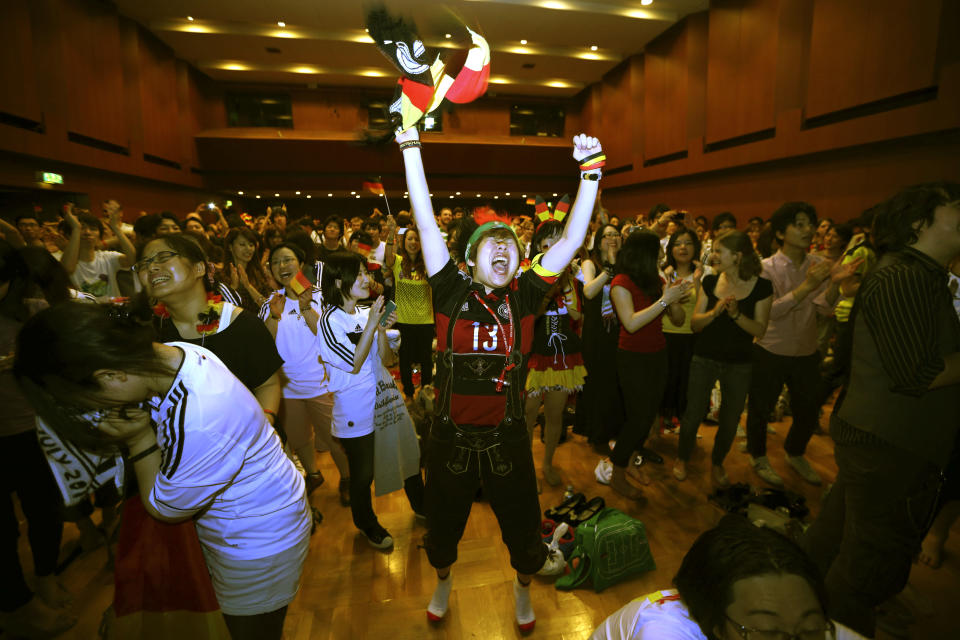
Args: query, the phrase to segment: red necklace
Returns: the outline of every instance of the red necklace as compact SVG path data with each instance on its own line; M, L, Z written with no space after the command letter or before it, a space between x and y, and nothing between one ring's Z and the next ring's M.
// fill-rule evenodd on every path
M506 376L517 364L511 361L515 338L512 313L509 302L509 293L505 297L505 303L508 323L506 331L500 320L498 315L490 308L477 291L473 290L473 295L489 314L493 317L497 324L500 333L504 336L506 351L505 365L500 375L496 380L496 391L501 393L506 382Z

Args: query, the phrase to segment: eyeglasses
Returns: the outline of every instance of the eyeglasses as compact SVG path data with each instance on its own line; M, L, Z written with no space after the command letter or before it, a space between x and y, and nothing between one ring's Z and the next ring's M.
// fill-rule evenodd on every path
M777 630L765 630L750 628L741 625L728 616L724 616L737 630L738 635L745 640L836 640L836 630L834 624L829 620L820 628L802 630L794 633Z
M157 253L153 256L139 261L132 266L132 270L137 273L146 271L151 265L155 263L159 265L166 263L174 257L179 256L179 253L172 251L162 251Z

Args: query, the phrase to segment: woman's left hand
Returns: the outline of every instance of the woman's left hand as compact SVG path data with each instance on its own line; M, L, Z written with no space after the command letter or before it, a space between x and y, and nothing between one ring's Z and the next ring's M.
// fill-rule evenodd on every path
M598 139L594 137L587 136L586 134L579 134L573 138L573 158L579 162L583 159L589 156L602 151L602 148Z
M100 422L98 430L106 435L122 441L130 447L138 443L144 444L151 439L155 440L155 434L151 425L151 413L142 409L131 407L125 407L110 411L106 418Z
M386 324L380 326L381 330L386 330L391 328L397 321L397 312L395 308L387 318Z

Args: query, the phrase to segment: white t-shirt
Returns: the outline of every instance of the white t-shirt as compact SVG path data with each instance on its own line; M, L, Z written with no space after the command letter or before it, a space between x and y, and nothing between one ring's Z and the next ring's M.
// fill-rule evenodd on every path
M381 240L377 246L377 247L373 249L367 258L367 261L383 265L384 261L386 242Z
M314 398L327 393L340 386L336 383L343 378L343 372L332 367L327 367L323 362L318 348L317 339L301 315L299 308L299 301L285 298L285 307L278 325L276 343L278 351L284 362L282 370L287 381L283 388L282 394L284 398L299 399ZM313 306L319 312L322 305L322 297L320 291L315 289L313 293ZM270 316L269 301L261 309L261 318L265 320Z
M177 518L194 515L199 538L207 552L229 559L253 560L275 555L295 545L311 528L311 518L306 499L304 480L284 453L279 438L252 394L213 353L201 347L182 342L170 342L184 351L185 357L172 386L163 398L151 400L152 414L162 455L161 467L149 500L151 507L166 517Z
M328 368L335 368L345 374L341 387L333 392L334 398L332 424L333 435L342 438L352 438L366 435L374 432L374 412L377 371L379 354L377 333L376 331L367 357L358 373L353 374L355 349L366 325L369 314L369 307L358 307L352 316L336 306L328 306L323 310L318 326L317 344L321 355Z
M104 251L96 250L92 261L86 262L78 260L76 268L70 278L78 290L92 295L102 302L112 297L118 297L120 294L116 279L116 272L121 269L120 260L125 254L113 251Z
M656 592L632 601L607 618L593 633L588 640L706 640L706 636L702 633L698 624L691 618L688 610L675 589ZM836 640L865 640L863 636L835 622L837 630Z

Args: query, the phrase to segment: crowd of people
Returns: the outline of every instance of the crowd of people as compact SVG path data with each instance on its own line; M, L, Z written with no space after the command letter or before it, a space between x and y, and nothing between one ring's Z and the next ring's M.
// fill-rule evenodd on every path
M768 421L785 411L793 418L782 449L797 479L817 486L823 481L804 456L807 444L821 429L820 412L840 388L830 425L840 475L800 548L774 534L727 521L695 542L670 591L626 606L598 629L594 638L640 638L667 623L683 638L734 638L765 630L807 639L874 635L874 607L900 591L923 540L923 561L936 565L956 509L960 331L956 287L947 285L960 255L960 186L946 183L912 187L843 224L818 218L814 204L792 201L741 226L730 211L708 218L659 204L634 217L612 214L598 199L604 156L599 140L580 134L572 145L581 174L575 200L531 216L432 207L416 128L397 134L412 213L289 218L283 206L254 217L204 204L183 218L168 213L125 216L119 202L106 200L99 215L67 205L55 219L24 215L0 225L0 435L4 460L3 615L7 625L47 632L70 628L69 595L53 577L64 518L85 529L94 506L111 512L126 499L139 500L151 519L195 527L217 601L233 638L280 638L287 606L297 591L311 532L321 518L308 498L324 481L315 454L329 451L339 475L338 497L371 547L389 551L394 541L375 514L370 489L392 473L427 530L423 546L438 578L426 615L436 623L448 613L457 549L479 489L497 517L514 571L515 618L521 630L532 630L531 578L563 572L563 556L543 543L540 533L540 484L530 445L537 422L543 430L542 481L553 487L570 477L554 460L568 406L575 407L575 430L613 464L609 489L643 507L646 465L665 462L646 442L654 429L679 435L671 473L678 483L699 472L690 463L703 419L717 421L708 478L716 490L731 486L724 464L745 415L745 446L756 478L776 487L792 481L774 471L767 452ZM423 460L402 429L392 456L379 447L394 365L403 402L419 402L431 417ZM129 478L111 489L92 465L79 490L51 461L47 434L79 460L124 460ZM36 577L31 590L20 566L11 492L16 492L27 518ZM792 608L755 615L748 601L780 588Z

